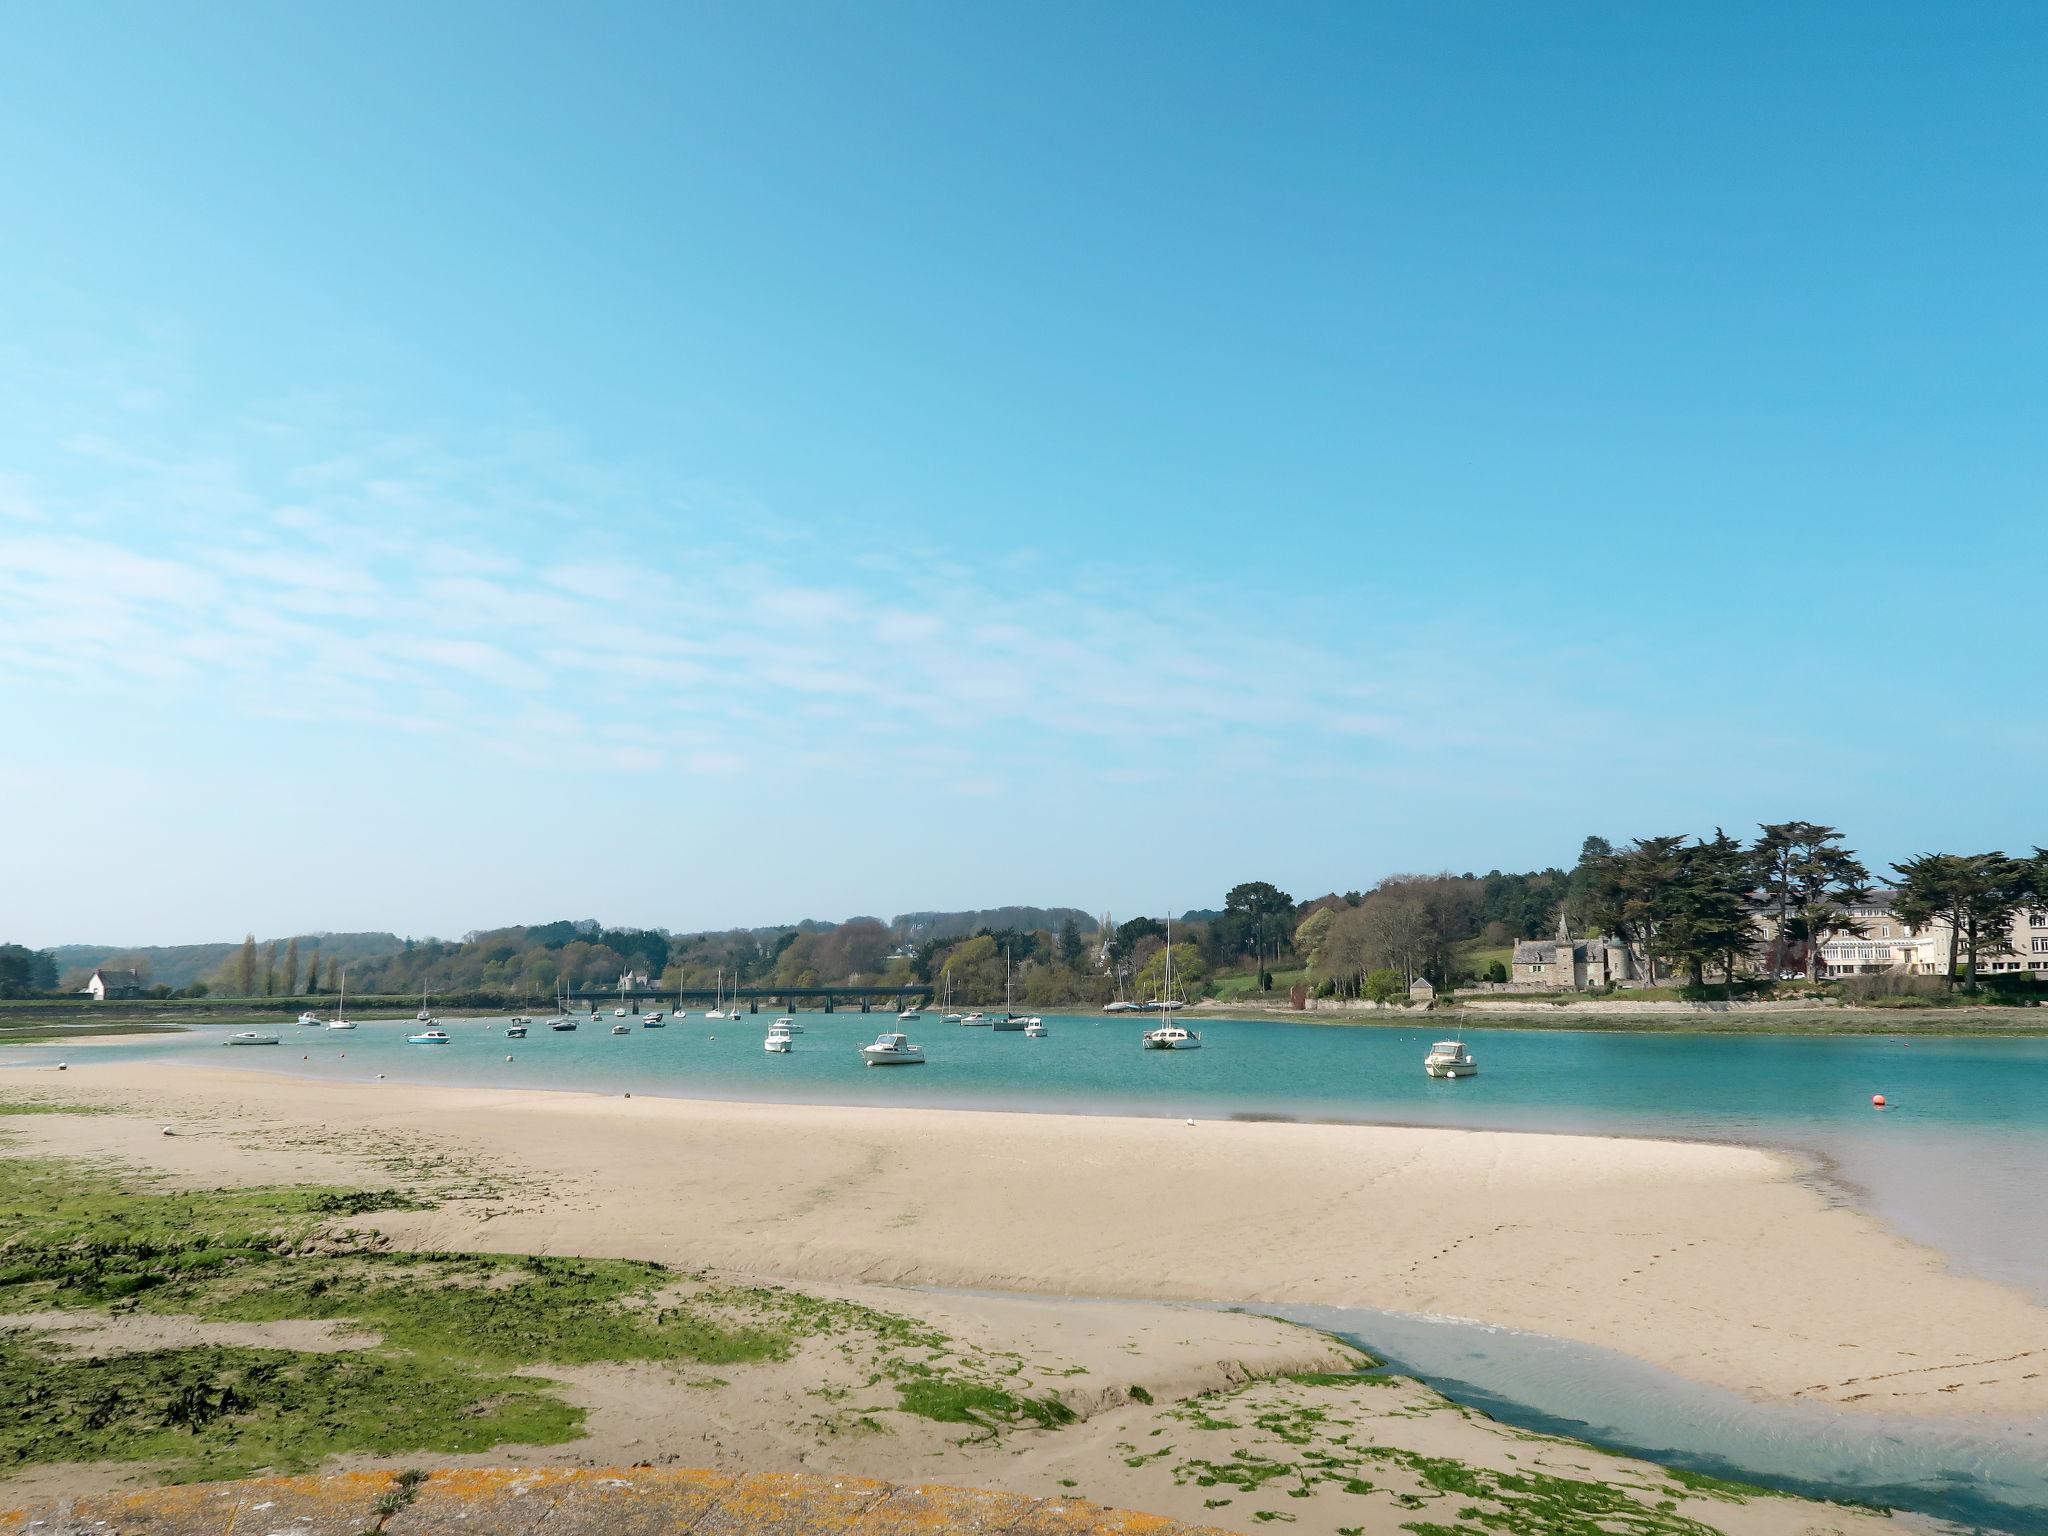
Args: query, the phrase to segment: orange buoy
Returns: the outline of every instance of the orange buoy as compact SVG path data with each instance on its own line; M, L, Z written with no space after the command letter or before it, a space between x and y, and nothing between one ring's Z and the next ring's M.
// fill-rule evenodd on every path
M1873 1107L1882 1108L1887 1107L1887 1099L1882 1093L1873 1095L1872 1100Z

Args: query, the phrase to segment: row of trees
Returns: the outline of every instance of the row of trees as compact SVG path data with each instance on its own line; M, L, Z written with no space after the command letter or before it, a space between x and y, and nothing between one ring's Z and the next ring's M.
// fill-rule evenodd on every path
M47 950L32 950L15 943L0 944L0 998L27 998L54 990L58 979L56 958Z
M1789 956L1800 956L1808 980L1819 978L1821 942L1830 935L1863 936L1868 926L1854 910L1871 899L1871 873L1834 828L1814 822L1763 824L1756 838L1746 843L1717 828L1712 838L1650 837L1617 849L1598 838L1588 838L1573 885L1588 928L1621 939L1642 959L1654 983L1661 962L1701 986L1709 969L1718 969L1728 982L1757 955L1771 978L1783 974ZM1982 956L2009 951L2012 916L2024 906L2048 899L2048 852L2037 848L2031 858L2011 858L2001 852L1962 855L1935 852L1891 866L1896 881L1891 908L1903 923L1918 928L1938 921L1948 924L1964 957L1963 977L1974 988Z

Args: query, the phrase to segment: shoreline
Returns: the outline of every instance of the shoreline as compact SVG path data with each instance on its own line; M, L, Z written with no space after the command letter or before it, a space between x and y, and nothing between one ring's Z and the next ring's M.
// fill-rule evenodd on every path
M1716 1142L1308 1122L1237 1121L798 1104L548 1089L441 1088L393 1082L335 1084L254 1069L202 1066L172 1075L130 1062L39 1077L40 1096L128 1105L128 1114L31 1117L42 1145L228 1183L274 1181L277 1136L346 1159L350 1143L398 1132L426 1135L493 1168L534 1171L551 1186L537 1205L478 1218L393 1215L375 1223L401 1245L643 1258L802 1281L844 1281L1126 1300L1326 1305L1452 1316L1617 1350L1686 1377L1754 1398L1932 1418L2048 1419L2048 1311L2008 1287L1970 1276L1815 1184L1817 1169L1785 1150ZM197 1126L164 1141L158 1117Z
M1867 1037L2048 1038L2048 1008L1970 1006L1882 1009L1843 1003L1632 1004L1623 997L1564 1003L1526 996L1501 999L1459 999L1434 1006L1381 1005L1318 999L1299 1011L1282 1002L1204 999L1185 1009L1183 1017L1246 1022L1291 1022L1325 1027L1518 1030L1540 1033L1561 1032L1863 1038ZM293 1022L291 1011L259 1005L213 1005L214 1012L114 1006L104 1013L76 1022L24 1018L20 1023L0 1004L0 1046L105 1037L119 1026L138 1026L138 1033L198 1033L210 1026L289 1027ZM1108 1014L1096 1007L1052 1005L1039 1010L1047 1018L1138 1023L1157 1016L1145 1013ZM395 1007L351 1010L364 1022L392 1022L411 1018L411 1013ZM498 1010L450 1012L449 1019L503 1019L516 1012L510 1004ZM798 1016L825 1016L821 1010L795 1010ZM874 1019L895 1017L879 1011Z

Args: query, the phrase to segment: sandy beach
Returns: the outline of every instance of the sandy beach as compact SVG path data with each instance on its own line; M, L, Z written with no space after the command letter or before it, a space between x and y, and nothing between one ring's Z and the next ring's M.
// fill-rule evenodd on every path
M10 1073L13 1088L134 1109L135 1114L21 1120L37 1149L112 1159L211 1184L362 1177L362 1151L384 1137L414 1137L511 1177L512 1198L376 1218L405 1245L644 1258L798 1281L912 1285L1084 1297L1362 1306L1455 1316L1601 1345L1757 1399L1818 1401L1852 1409L2012 1421L2048 1416L2048 1313L2013 1291L1963 1275L1827 1194L1786 1157L1728 1146L1516 1133L777 1105L372 1084L334 1085L222 1069L97 1065L87 1055L68 1070Z

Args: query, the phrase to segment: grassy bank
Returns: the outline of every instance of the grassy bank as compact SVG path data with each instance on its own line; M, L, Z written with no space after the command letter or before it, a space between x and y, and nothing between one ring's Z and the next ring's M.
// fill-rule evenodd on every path
M1747 1035L1870 1035L2048 1037L2048 1010L2000 1008L1859 1009L1819 1007L1807 1010L1748 1013L1634 1013L1598 1011L1565 1003L1509 1013L1459 1003L1353 1012L1332 1009L1295 1011L1282 1004L1234 1003L1232 1011L1251 1017L1269 1017L1339 1027L1422 1029L1488 1028L1598 1032Z

